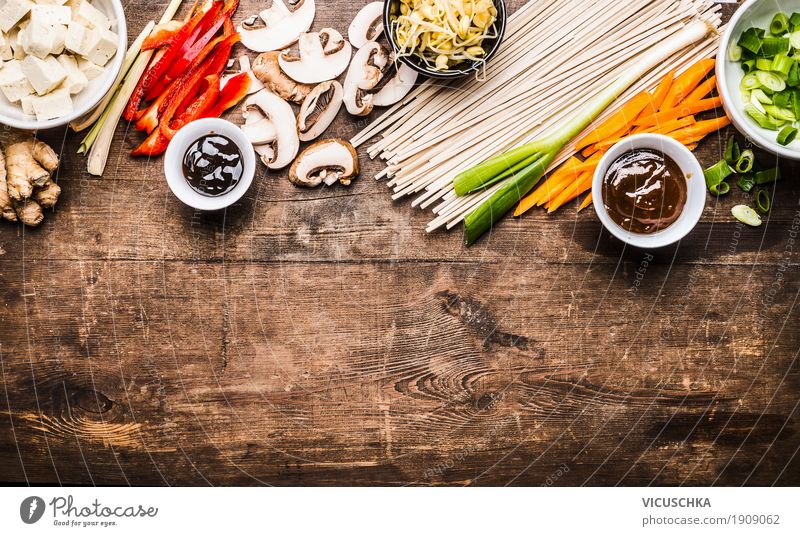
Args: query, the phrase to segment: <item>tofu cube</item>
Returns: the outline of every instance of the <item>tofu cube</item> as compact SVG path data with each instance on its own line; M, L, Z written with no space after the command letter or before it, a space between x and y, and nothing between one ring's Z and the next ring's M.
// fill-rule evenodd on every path
M64 52L66 39L67 30L67 26L61 25L57 25L52 28L51 55L58 55Z
M95 28L91 30L94 38L88 53L83 55L88 59L94 63L103 66L107 64L110 58L114 56L117 50L117 43L118 35L110 30L99 28Z
M22 44L19 40L19 36L20 30L15 28L8 35L8 41L13 53L13 59L20 60L24 59L25 55L24 49Z
M44 121L61 117L70 113L73 111L73 104L69 92L66 88L60 88L46 95L33 97L31 99L31 105L38 121Z
M59 63L66 72L67 76L62 85L73 95L82 91L88 86L88 80L85 74L79 68L75 58L66 54L62 54L56 58Z
M21 63L21 69L38 95L43 95L54 89L66 79L67 74L59 62L52 56L48 56L43 60L33 56L27 56Z
M101 66L96 64L84 58L79 57L77 60L78 68L84 73L88 80L92 80L96 78L102 74L106 70Z
M0 4L0 29L4 32L8 32L29 13L34 3L29 0L5 0L1 6Z
M10 102L17 102L27 96L32 94L34 90L21 68L21 63L17 60L11 60L3 63L3 67L0 70L0 90Z
M87 0L82 0L78 6L72 9L72 20L80 23L90 28L101 28L106 30L110 29L111 24L106 15L92 5Z
M21 97L20 101L22 108L24 114L29 115L36 115L32 105L33 99L38 97L31 95L27 95L29 96Z
M95 39L94 33L87 27L77 22L73 21L69 25L66 32L65 45L66 49L81 56L86 56L90 51L94 43Z
M32 7L30 12L31 14L30 18L31 22L38 22L49 25L67 25L71 22L72 16L71 8L67 6L47 5L37 4Z
M13 59L13 51L10 44L9 38L5 34L0 32L0 59L3 61L7 61Z
M66 32L61 25L53 26L32 19L25 28L21 30L18 37L21 41L25 52L38 58L43 59L51 53L63 51Z

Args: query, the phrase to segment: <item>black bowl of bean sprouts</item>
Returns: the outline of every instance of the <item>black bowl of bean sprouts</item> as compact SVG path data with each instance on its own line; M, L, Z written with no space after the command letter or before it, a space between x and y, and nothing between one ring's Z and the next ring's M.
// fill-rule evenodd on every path
M453 79L460 78L473 73L481 74L489 69L487 64L499 49L505 32L507 17L504 0L492 0L496 14L493 22L484 28L485 34L475 46L479 46L483 53L472 57L466 52L471 47L461 47L456 50L465 49L460 53L450 53L450 63L443 69L441 64L437 66L433 50L421 51L416 50L410 51L399 42L398 33L398 22L403 14L401 11L403 0L386 0L384 7L383 21L386 35L396 57L411 68L421 74L432 78L443 79ZM455 14L457 19L465 19L464 12ZM469 0L464 4L475 5L474 0ZM451 39L450 49L456 41Z

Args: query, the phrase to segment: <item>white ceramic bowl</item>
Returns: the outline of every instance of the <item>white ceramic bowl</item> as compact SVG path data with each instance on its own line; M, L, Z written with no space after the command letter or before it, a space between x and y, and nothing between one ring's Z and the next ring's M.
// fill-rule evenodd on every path
M164 159L164 170L168 185L177 198L187 205L196 209L206 211L213 211L223 209L238 201L247 191L251 185L254 177L256 165L255 153L251 144L246 136L239 127L226 120L215 118L207 118L192 122L180 129L169 144ZM205 196L195 191L188 183L183 175L182 164L183 157L190 146L199 138L209 134L218 134L229 138L238 146L242 154L243 162L243 174L236 186L227 193L217 196Z
M73 113L47 121L39 121L33 116L24 114L19 104L9 102L0 92L0 123L24 130L43 130L63 126L93 110L97 105L112 88L117 77L121 70L127 48L127 30L125 16L121 0L92 0L92 4L109 18L112 22L112 29L118 36L117 51L114 57L110 59L103 74L90 81L87 87L81 92L72 96L73 104Z
M789 15L800 10L800 0L748 0L739 7L729 22L720 42L716 62L716 74L720 93L725 111L736 128L761 148L785 158L800 160L800 140L796 140L787 146L782 146L776 142L778 132L762 128L744 112L744 104L739 87L744 74L740 64L729 60L728 51L732 43L737 43L742 33L747 29L754 26L767 29L773 17L779 10Z
M706 187L702 168L692 153L684 146L670 137L656 134L641 134L628 137L615 145L604 155L597 167L593 178L592 189L595 210L604 227L615 237L632 246L645 249L651 249L667 246L684 238L697 224L702 214L706 199ZM651 149L659 151L672 158L680 168L687 180L688 192L687 201L679 218L671 226L651 234L643 234L630 232L613 221L605 208L602 189L605 175L610 165L626 152L638 149Z

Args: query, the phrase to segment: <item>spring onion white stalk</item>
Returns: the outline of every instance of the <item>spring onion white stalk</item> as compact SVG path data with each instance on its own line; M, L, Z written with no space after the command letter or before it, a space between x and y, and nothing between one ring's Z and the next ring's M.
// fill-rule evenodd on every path
M113 90L110 90L107 94L91 112L78 120L69 124L73 131L80 132L93 125L102 114L115 94L117 89L133 64L140 52L143 41L150 33L156 24L151 20L127 50L121 69L112 86Z
M555 132L541 140L532 142L490 159L457 175L454 183L455 193L460 196L466 195L488 187L507 176L508 170L527 160L529 164L513 173L495 193L465 217L465 242L469 245L473 243L514 206L540 179L562 149L576 136L588 126L615 100L646 73L677 52L703 39L713 28L704 21L696 20L669 38L659 43L646 52L616 80Z
M140 78L145 71L154 51L149 49L148 51L140 52L126 73L121 85L112 94L112 98L108 101L99 118L82 142L78 152L83 154L89 151L88 163L87 167L90 174L98 176L103 175L114 133L127 103ZM172 20L183 0L171 0L159 22L162 24ZM153 22L147 25L152 29ZM141 41L138 48L141 49Z

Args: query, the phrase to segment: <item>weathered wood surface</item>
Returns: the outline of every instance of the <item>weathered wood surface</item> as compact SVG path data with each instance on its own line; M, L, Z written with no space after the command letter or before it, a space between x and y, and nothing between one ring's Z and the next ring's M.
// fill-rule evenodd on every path
M50 133L66 155L59 177L65 196L40 230L0 225L0 376L0 481L75 484L475 484L479 485L748 484L800 484L798 294L798 200L797 167L784 163L787 179L776 187L777 205L762 229L743 228L730 217L730 206L747 198L740 192L708 205L700 227L679 246L649 255L625 249L602 231L591 210L504 220L492 235L470 250L462 247L458 233L424 235L428 215L391 200L384 186L370 178L380 167L364 160L364 177L350 188L298 190L280 176L261 171L256 185L239 206L222 215L199 215L180 205L162 180L161 161L132 160L125 154L139 137L120 128L106 178L91 179L74 153L79 136ZM361 3L321 1L315 26L345 28ZM129 5L131 35L163 5L140 0ZM718 160L720 144L714 138L698 149L705 164ZM333 129L338 136L349 137L359 125L341 116ZM262 4L243 0L239 19Z

